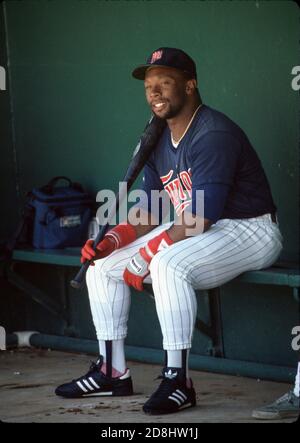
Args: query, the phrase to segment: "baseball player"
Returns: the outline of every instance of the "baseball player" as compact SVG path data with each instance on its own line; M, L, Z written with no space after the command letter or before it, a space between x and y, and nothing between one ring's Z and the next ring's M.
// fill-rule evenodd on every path
M130 303L130 287L142 291L144 282L152 283L157 313L163 337L163 347L166 356L159 386L143 406L144 413L155 414L173 413L196 404L196 396L192 381L189 376L188 362L197 310L195 290L212 288L222 285L245 271L264 268L275 262L282 249L282 238L276 218L276 209L267 179L257 154L242 129L222 113L202 103L198 88L195 62L186 53L179 49L162 47L154 51L143 65L137 67L132 73L135 78L144 81L146 99L151 110L156 116L167 121L167 126L144 169L143 189L149 198L141 201L129 211L139 210L147 222L134 225L129 222L130 217L109 231L98 245L96 253L92 248L92 240L88 240L82 250L82 263L93 259L94 266L89 267L86 277L93 320L99 341L100 357L85 375L57 388L56 394L65 397L81 397L99 395L129 395L133 393L131 376L125 360L124 347ZM175 218L173 222L164 223L151 204L151 190L165 190L174 206ZM198 190L203 192L203 206L198 204ZM186 234L191 227L198 227L194 235Z

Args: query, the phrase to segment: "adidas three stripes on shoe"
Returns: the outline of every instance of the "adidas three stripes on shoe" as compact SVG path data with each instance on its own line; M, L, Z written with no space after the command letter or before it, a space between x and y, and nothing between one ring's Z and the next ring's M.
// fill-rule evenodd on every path
M55 391L56 395L68 398L75 398L97 396L127 396L133 394L133 387L129 369L128 368L124 375L118 378L109 378L101 372L101 367L103 363L103 359L101 355L96 363L92 363L88 372L83 376L73 380L69 383L63 384L57 387Z
M177 412L183 409L195 406L196 404L196 394L192 384L189 389L186 385L186 380L182 369L166 367L162 372L162 376L158 377L163 380L158 388L144 405L143 410L145 413L154 415L167 414Z
M67 398L74 398L104 396L127 396L133 394L132 380L128 368L123 376L116 378L111 378L102 373L101 369L104 357L100 356L96 363L92 363L88 372L84 375L67 383L58 386L55 391L56 395ZM148 414L167 414L177 412L183 409L196 406L196 394L192 385L188 388L186 385L186 380L182 369L166 367L162 370L162 375L159 377L162 381L158 388L143 406L143 411Z

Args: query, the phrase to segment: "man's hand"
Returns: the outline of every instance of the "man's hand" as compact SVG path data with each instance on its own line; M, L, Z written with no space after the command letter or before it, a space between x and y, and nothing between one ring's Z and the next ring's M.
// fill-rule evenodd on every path
M147 260L144 254L144 248L141 248L139 252L134 255L125 269L123 277L126 284L133 287L139 291L143 291L143 281L148 274L150 273L149 268L149 264L151 260Z
M105 257L109 255L116 249L122 248L132 242L136 239L136 233L134 227L129 224L125 222L120 223L120 224L108 231L103 240L99 242L97 246L95 252L92 246L93 244L93 240L88 240L84 246L81 251L82 256L81 259L81 264L89 260L97 260ZM93 265L95 263L90 263Z
M170 238L166 231L163 232L149 241L144 247L140 249L138 253L133 256L126 268L123 276L126 284L133 287L141 292L143 289L143 281L148 274L150 273L149 269L149 265L152 259L156 253L166 248L174 243Z
M116 242L110 237L105 237L97 246L95 251L92 246L93 246L94 241L91 239L87 241L81 251L82 256L80 260L82 264L88 260L97 260L105 257L111 254L116 248ZM91 265L94 266L94 262L91 262Z

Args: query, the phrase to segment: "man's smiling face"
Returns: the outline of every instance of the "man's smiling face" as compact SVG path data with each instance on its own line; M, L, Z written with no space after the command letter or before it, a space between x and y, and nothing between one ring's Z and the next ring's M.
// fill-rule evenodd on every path
M176 117L180 112L186 103L187 99L186 86L187 80L181 72L175 68L159 67L154 67L149 69L146 73L144 84L145 86L146 99L151 108L152 112L159 117L165 119L170 119Z

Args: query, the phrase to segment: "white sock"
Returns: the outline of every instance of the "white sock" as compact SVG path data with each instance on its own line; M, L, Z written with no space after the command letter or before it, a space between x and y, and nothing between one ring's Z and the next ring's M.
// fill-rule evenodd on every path
M294 391L294 395L298 397L299 397L300 383L300 362L298 362L297 375L296 375Z
M182 350L167 350L167 366L170 367L181 368L183 367L182 356ZM189 379L188 363L189 355L189 349L186 349L186 368L185 366L186 372L186 378Z
M124 374L126 370L127 366L126 365L125 355L124 344L125 339L122 339L118 340L112 340L112 367L116 370L122 374ZM100 353L103 357L104 363L106 363L106 351L105 340L99 340L99 349Z

